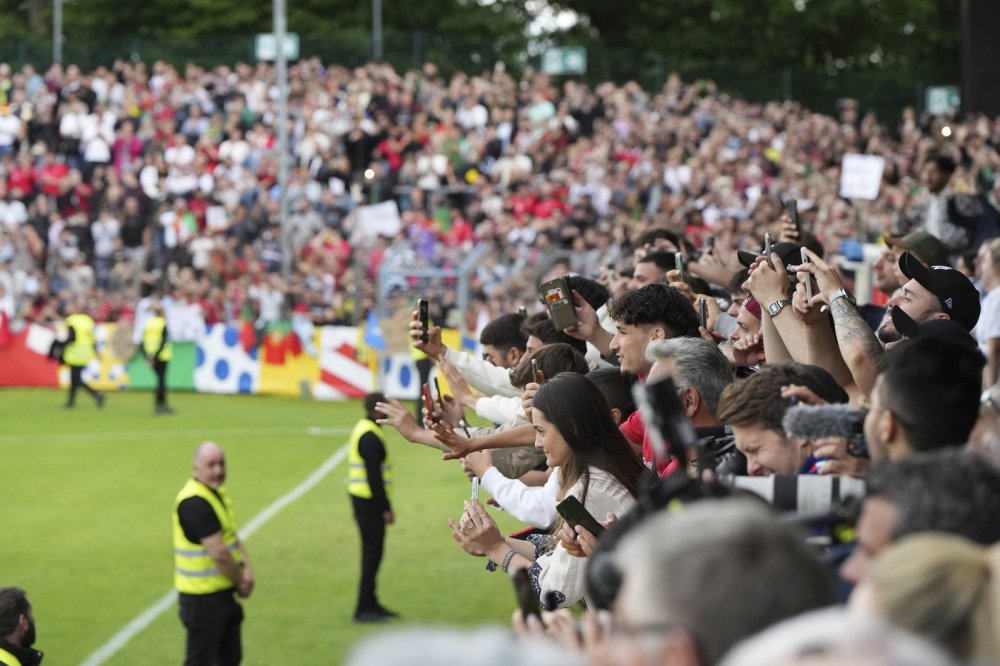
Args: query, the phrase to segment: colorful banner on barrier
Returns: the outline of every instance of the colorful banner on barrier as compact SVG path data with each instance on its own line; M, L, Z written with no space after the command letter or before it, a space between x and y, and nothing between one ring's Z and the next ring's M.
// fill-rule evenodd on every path
M361 397L379 385L386 395L402 399L417 399L421 390L419 374L414 360L409 353L381 354L364 343L365 329L350 327L293 328L288 326L274 326L257 342L257 333L232 326L216 325L210 327L198 342L175 342L167 378L171 390L192 390L200 392L232 394L236 393L311 397L324 400L339 400ZM95 330L98 356L84 370L84 380L101 391L153 390L155 378L145 359L126 338L131 339L131 327L119 327L115 324L98 324ZM0 386L67 387L69 382L69 369L46 356L56 334L48 328L32 324L25 329L4 339L0 349ZM455 348L469 345L455 330L444 330L441 335L445 344ZM307 334L305 345L298 333Z

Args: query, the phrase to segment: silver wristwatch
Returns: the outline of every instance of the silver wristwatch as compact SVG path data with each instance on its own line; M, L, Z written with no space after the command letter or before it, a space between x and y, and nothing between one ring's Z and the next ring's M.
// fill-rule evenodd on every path
M773 318L782 311L785 307L792 305L792 301L788 299L779 299L768 304L767 307L768 314Z
M844 288L841 288L834 291L829 298L828 303L831 307L835 300L844 297L854 307L856 304L856 300L853 294Z

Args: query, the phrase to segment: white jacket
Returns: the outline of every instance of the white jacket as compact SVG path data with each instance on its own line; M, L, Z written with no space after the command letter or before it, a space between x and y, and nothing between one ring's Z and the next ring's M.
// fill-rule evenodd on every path
M539 598L545 600L549 592L558 592L564 595L559 607L569 607L584 597L586 558L572 556L558 542L553 550L540 556L536 561L541 567L539 577L540 593ZM629 511L636 502L627 489L609 474L591 466L590 471L590 481L584 506L599 522L605 520L609 512L619 516ZM581 498L583 489L582 478L565 493Z
M457 368L471 387L486 396L499 395L519 398L522 392L510 383L510 371L496 366L489 362L476 357L468 353L461 352L446 346L445 359Z
M558 468L554 468L544 486L529 486L518 480L505 477L494 466L486 471L481 480L481 486L490 493L497 502L505 511L518 520L542 529L549 529L555 522L558 515L556 509L559 482Z

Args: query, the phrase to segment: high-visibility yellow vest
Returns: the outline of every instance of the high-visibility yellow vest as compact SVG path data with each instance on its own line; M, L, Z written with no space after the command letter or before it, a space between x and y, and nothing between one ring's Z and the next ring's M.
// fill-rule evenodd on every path
M74 331L75 339L64 348L63 359L67 365L80 367L85 366L94 356L95 332L95 322L89 315L79 313L68 316L65 324Z
M181 502L191 497L200 497L208 501L220 522L223 542L230 552L238 565L242 564L243 558L239 545L232 503L224 488L218 488L218 496L206 485L192 478L188 480L175 499L173 514L173 536L175 569L174 576L175 587L180 592L190 594L207 594L233 588L235 584L228 577L221 573L205 547L200 543L195 543L188 540L181 526L178 513L178 508Z
M373 433L380 439L386 452L382 465L382 477L387 497L391 494L392 482L392 471L389 463L388 450L385 437L379 425L369 419L365 418L358 422L351 433L348 445L348 494L361 498L370 499L372 495L364 460L361 456L359 450L359 444L362 437L369 432Z
M0 647L0 664L3 664L5 666L22 666L22 663L14 655Z
M171 360L172 356L172 345L168 340L164 345L158 356L154 356L162 343L166 328L166 321L164 317L157 315L148 320L145 326L143 336L143 348L147 357L166 362Z

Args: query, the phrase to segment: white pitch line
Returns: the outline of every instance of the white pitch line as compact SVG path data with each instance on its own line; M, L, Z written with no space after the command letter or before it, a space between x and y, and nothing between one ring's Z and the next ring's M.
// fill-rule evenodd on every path
M347 445L339 449L308 477L290 491L270 504L251 519L238 534L243 541L248 539L282 510L299 499L313 488L331 472L347 457ZM176 598L176 591L171 590L126 625L82 662L82 666L100 666L121 650L136 636L146 628L162 614L172 607Z
M65 439L74 442L84 441L134 439L158 439L179 437L230 436L245 436L259 434L295 434L304 432L302 426L275 426L245 427L233 428L209 428L174 430L144 431L118 431L44 434L32 433L0 435L0 444L16 444L31 438L36 441L40 438L51 440ZM351 428L330 428L311 426L305 428L305 433L312 436L329 435L344 435L350 433Z

